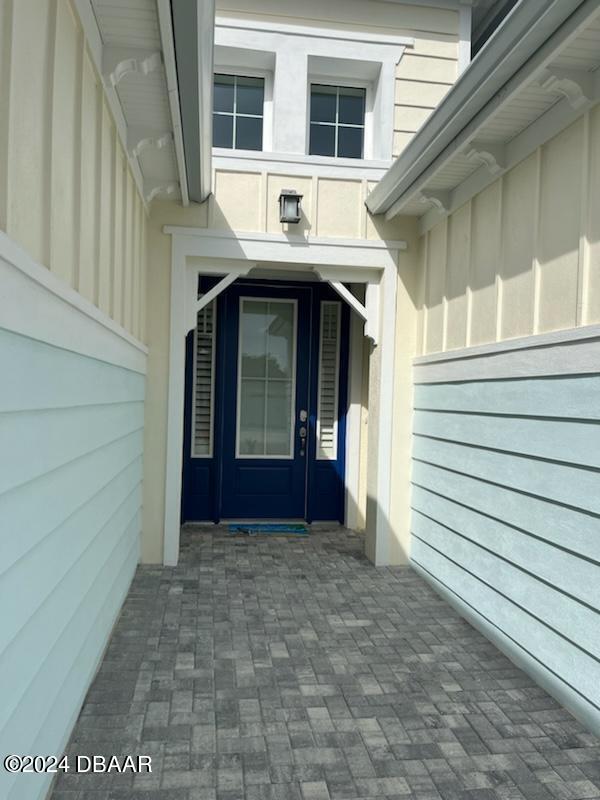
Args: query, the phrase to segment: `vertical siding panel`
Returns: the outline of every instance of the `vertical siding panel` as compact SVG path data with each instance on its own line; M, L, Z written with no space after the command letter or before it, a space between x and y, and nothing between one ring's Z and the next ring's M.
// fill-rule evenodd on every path
M79 78L81 71L81 55L80 34L78 24L68 3L59 1L57 9L56 36L53 89L50 222L51 238L50 266L53 272L72 286L75 275L76 247L75 224L78 219L78 191L75 186L79 174L74 156L79 150L78 112Z
M8 144L11 74L13 10L13 0L4 0L0 5L0 229L7 230L8 155Z
M503 258L501 268L502 290L502 305L501 338L505 339L531 333L532 329L533 287L532 275L535 217L536 154L534 154L510 171L504 178L503 189L502 251Z
M7 232L41 264L48 264L45 217L47 194L45 183L47 176L46 164L49 120L44 119L48 86L48 38L51 27L50 0L19 0L13 7L12 67L11 71L8 174Z
M497 306L496 279L499 263L499 253L497 245L500 231L501 210L500 205L501 201L500 182L497 181L472 200L471 249L471 322L469 340L471 345L493 342L496 336L496 320Z
M89 55L86 50L83 60L81 135L81 212L78 291L90 301L95 302L96 274L96 198L97 194L96 179L96 142L98 127L97 80Z
M426 352L430 353L444 350L444 308L445 300L444 293L446 262L446 223L442 222L430 231L429 235L428 258L428 278L426 290L427 302L428 307L426 337Z
M132 268L133 272L132 291L132 320L131 331L135 336L139 338L140 301L140 285L139 287L140 271L140 205L139 198L134 193L133 214L133 251Z
M589 206L584 230L587 244L586 253L586 261L583 274L584 281L583 290L584 311L583 318L584 324L588 324L600 322L600 105L597 105L590 113L589 126L590 159L589 170Z
M114 140L115 154L114 207L114 272L113 295L113 317L118 323L123 324L123 243L124 227L123 223L124 213L124 187L125 165L115 129Z
M427 306L425 294L427 282L427 266L428 260L427 256L428 240L429 233L424 234L419 240L419 254L418 258L419 270L418 278L419 282L418 287L418 317L417 336L416 353L421 356L425 351L425 331L427 315Z
M133 278L133 246L134 232L133 228L134 216L134 192L133 181L127 167L124 178L125 182L125 196L124 219L125 232L124 243L124 306L123 323L125 328L130 332L132 325Z
M470 203L457 210L449 219L448 230L446 284L446 336L445 349L453 349L465 346L467 337L467 299L469 244L469 225Z
M112 270L113 240L114 167L113 162L113 145L114 135L109 110L102 99L101 116L100 178L99 202L98 247L98 307L107 314L111 315Z
M148 233L147 226L147 218L145 210L142 205L142 230L141 253L141 300L140 298L141 306L140 339L144 342L147 341L146 327L147 301L147 237Z
M538 328L540 332L575 327L577 320L577 286L581 200L581 183L582 135L583 127L580 119L548 143L542 147L542 160L540 202L540 229L538 257L540 275L538 317Z

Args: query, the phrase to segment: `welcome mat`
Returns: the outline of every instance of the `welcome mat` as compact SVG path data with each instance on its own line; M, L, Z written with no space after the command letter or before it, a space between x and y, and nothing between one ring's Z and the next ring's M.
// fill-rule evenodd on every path
M281 534L306 536L310 533L307 525L300 523L231 523L227 525L229 534L237 534L242 533L250 535L267 534L272 534L281 535Z

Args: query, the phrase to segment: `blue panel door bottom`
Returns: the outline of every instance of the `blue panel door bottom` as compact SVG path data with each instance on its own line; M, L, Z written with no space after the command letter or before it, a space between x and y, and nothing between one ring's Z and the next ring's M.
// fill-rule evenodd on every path
M317 417L319 382L320 313L322 301L340 301L329 286L318 283L247 281L237 281L217 299L214 384L213 446L211 456L193 457L192 452L192 412L194 333L189 333L186 343L186 376L183 469L182 522L233 520L267 520L344 521L344 490L348 355L349 308L341 302L338 403L337 408L336 458L317 459ZM276 301L294 301L296 308L295 390L292 403L293 417L288 424L291 442L288 453L283 456L261 453L256 457L244 453L238 430L240 419L255 418L254 396L257 392L265 408L281 407L281 399L270 397L288 391L274 381L263 391L260 377L254 378L252 358L240 368L240 308L244 298L248 301L273 301L269 308L277 308ZM242 368L247 389L242 394L237 382ZM285 422L276 415L275 427L285 432ZM201 279L203 292L209 288L211 279ZM244 408L238 397L251 404L253 408ZM301 419L300 410L307 411L307 420ZM306 437L303 441L301 428L306 428ZM246 351L254 345L243 345Z

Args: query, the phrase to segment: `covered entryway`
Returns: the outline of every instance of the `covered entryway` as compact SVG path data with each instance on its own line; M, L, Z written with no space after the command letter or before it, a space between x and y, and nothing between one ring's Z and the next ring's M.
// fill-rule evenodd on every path
M396 306L400 252L406 248L404 241L305 238L294 234L262 234L166 227L172 237L170 343L164 545L164 564L174 565L178 562L181 521L222 521L227 519L337 521L354 530L360 514L366 534L366 553L377 564L389 563L391 540L390 514ZM363 409L369 412L368 435L361 436Z
M198 313L196 329L186 336L186 385L182 513L182 522L230 519L266 519L344 522L346 423L348 400L348 361L349 307L328 284L312 281L239 279ZM214 279L200 278L199 296L216 284Z

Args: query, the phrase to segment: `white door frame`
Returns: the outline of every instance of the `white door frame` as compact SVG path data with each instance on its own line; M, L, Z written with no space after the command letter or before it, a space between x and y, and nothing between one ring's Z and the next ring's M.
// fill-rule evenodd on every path
M178 562L182 487L185 369L185 337L196 325L197 310L206 301L197 297L198 275L223 275L210 300L239 277L247 274L261 263L275 265L293 279L294 272L312 270L323 280L327 281L346 299L343 283L366 283L366 300L364 306L356 301L349 303L365 321L365 332L377 345L380 368L375 379L378 385L369 388L379 396L377 423L367 445L371 451L370 468L376 470L376 514L372 515L367 532L368 550L377 565L389 564L392 425L397 267L400 250L406 249L406 243L345 239L307 238L273 234L258 234L167 226L163 230L172 236L171 265L170 330L163 562L173 567ZM355 442L360 440L359 415L353 414L348 421L355 429L349 433ZM352 463L347 473L357 485L346 490L358 495L358 468ZM346 458L358 457L349 449Z

